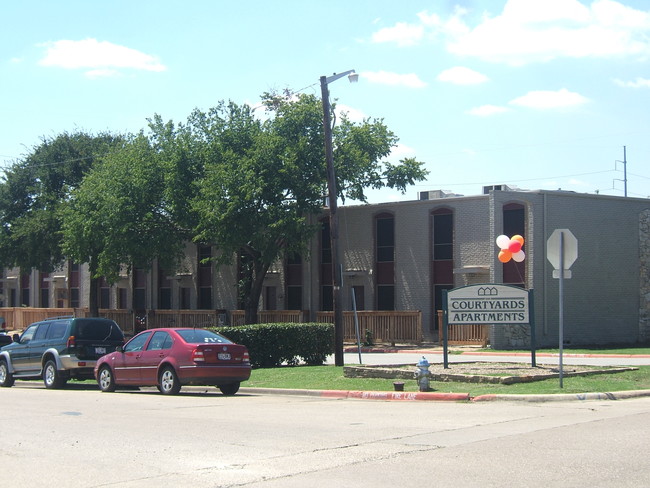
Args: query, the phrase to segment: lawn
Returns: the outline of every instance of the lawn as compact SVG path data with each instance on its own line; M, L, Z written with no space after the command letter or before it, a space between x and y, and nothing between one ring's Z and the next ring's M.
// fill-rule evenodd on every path
M511 385L466 383L462 382L430 382L433 391L442 392L469 393L472 397L485 394L547 394L570 393L609 392L628 390L650 390L650 366L641 366L638 370L611 374L601 374L589 376L563 378L563 388L559 388L559 378L554 378L536 382ZM243 384L243 387L324 390L379 391L393 391L393 381L388 379L346 378L343 373L343 367L329 366L296 366L292 367L264 368L253 370L250 380ZM414 378L413 380L404 380L404 391L418 391L418 386Z

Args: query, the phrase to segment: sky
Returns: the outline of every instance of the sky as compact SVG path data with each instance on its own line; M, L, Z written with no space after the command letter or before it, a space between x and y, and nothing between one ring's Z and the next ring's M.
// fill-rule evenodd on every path
M69 131L132 133L147 129L147 120L155 115L182 124L195 108L206 110L225 100L257 107L263 92L286 89L320 96L319 77L354 69L360 80L352 85L345 77L328 84L332 99L352 120L381 119L400 139L389 160L414 157L430 171L427 180L410 187L404 195L391 189L368 192L370 203L418 199L421 191L437 190L466 196L481 194L484 186L502 184L518 190L561 190L619 196L650 198L650 2L646 0L406 0L329 0L227 1L215 0L111 0L26 0L1 3L0 13L0 168L7 167L28 153L44 139Z

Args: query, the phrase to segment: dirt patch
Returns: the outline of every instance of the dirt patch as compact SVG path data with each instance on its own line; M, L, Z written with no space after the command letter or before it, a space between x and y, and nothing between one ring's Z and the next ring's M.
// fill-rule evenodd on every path
M444 368L443 364L439 363L431 364L429 368L431 381L456 381L472 383L481 383L510 384L537 381L552 378L559 377L559 366L547 365L542 365L535 367L525 363L459 362L449 363L449 368ZM344 368L344 376L349 377L381 378L392 379L415 379L416 368L412 366L396 365L386 366L348 366ZM573 365L563 367L563 377L599 374L609 374L639 369L632 367L605 367Z

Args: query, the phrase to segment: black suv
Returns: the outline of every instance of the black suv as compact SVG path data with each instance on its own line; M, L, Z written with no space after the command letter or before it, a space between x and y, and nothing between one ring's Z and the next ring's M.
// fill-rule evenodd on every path
M12 387L15 379L35 379L42 378L47 388L62 388L69 379L92 379L94 367L97 359L107 353L111 352L124 343L124 333L113 320L102 318L86 318L65 317L47 319L30 325L20 336L14 335L14 342L0 349L0 387Z

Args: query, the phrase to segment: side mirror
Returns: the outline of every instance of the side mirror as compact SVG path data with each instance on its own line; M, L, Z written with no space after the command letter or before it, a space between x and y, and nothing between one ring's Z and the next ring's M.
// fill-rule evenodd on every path
M120 353L124 351L123 347L124 346L121 345L117 346L115 350L117 351L115 352L120 352Z
M13 342L19 342L20 338L20 335L16 333L12 335L12 338Z

